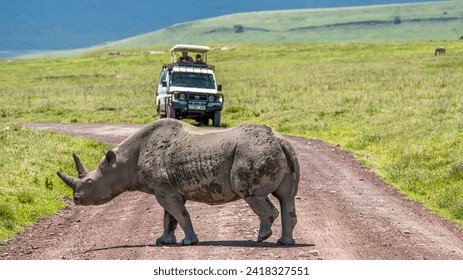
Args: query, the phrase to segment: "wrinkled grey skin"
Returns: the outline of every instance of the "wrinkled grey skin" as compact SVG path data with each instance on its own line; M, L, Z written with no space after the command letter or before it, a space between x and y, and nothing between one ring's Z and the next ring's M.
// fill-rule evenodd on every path
M161 119L147 126L128 138L112 151L106 151L96 170L89 172L74 154L74 158L78 172L78 178L68 176L59 171L58 175L74 192L74 202L78 205L99 205L107 202L125 191L140 191L155 195L156 199L165 210L164 219L164 233L157 239L156 244L176 244L175 231L178 223L185 234L184 245L198 244L198 239L193 228L190 216L184 204L189 200L215 205L244 199L260 219L260 227L257 242L265 241L272 233L271 226L279 213L268 197L270 193L279 200L282 214L282 235L277 243L287 245L296 244L292 233L296 222L295 198L298 186L300 173L298 161L295 152L288 142L264 125L241 125L231 129L212 132L171 119Z

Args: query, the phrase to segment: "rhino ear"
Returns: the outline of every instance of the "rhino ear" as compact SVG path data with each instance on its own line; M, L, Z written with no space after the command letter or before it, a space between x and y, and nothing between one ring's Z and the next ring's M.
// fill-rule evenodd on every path
M116 161L116 154L111 150L105 150L106 164L106 165L110 166L114 164Z

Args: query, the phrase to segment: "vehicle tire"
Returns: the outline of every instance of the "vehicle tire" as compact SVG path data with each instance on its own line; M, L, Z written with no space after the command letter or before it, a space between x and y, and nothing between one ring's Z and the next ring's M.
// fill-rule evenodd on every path
M166 115L168 118L172 118L175 119L176 117L175 109L174 109L170 106L168 105L166 109Z
M221 118L221 111L216 111L214 114L213 121L213 125L214 127L218 127L220 126Z
M158 102L158 105L156 107L156 112L158 116L159 119L165 118L166 116L166 115L161 113L160 110L160 105Z

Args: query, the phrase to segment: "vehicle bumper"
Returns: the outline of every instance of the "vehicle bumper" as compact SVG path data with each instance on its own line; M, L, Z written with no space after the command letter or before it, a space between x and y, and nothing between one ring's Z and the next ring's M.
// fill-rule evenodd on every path
M180 111L184 113L189 112L194 112L198 113L203 112L205 113L215 111L221 111L222 109L222 103L220 102L211 102L205 103L201 102L197 102L181 101L176 100L171 102L172 106L176 111Z

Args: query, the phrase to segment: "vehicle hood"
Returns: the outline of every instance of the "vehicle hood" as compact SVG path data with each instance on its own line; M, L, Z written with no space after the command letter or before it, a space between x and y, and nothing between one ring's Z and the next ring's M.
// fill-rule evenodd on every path
M216 94L219 92L215 89L198 88L192 87L181 87L171 86L170 89L171 92L177 91L180 92L184 92L199 93L212 94Z

